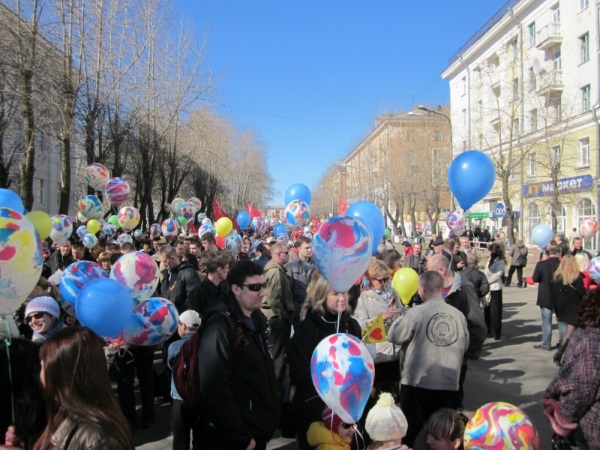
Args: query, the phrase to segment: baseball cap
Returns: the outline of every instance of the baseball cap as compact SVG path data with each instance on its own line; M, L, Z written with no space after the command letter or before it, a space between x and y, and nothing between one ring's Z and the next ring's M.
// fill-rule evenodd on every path
M183 323L189 328L196 328L201 325L201 320L200 316L196 311L192 310L187 310L179 315L179 322Z

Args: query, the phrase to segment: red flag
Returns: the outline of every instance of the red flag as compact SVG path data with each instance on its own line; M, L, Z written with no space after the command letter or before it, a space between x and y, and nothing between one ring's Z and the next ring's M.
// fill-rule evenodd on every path
M262 217L262 214L260 210L256 209L252 206L250 202L247 203L247 208L249 215L250 213L251 218L260 217Z
M348 204L345 202L341 196L339 196L338 215L343 216L348 208Z
M213 200L213 208L212 206L213 214L213 221L217 222L216 221L223 217L228 217L226 213L223 211L219 202L218 196L215 196Z

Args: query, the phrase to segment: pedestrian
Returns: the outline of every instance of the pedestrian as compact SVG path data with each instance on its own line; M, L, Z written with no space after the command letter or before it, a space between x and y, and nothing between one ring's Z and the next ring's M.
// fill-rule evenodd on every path
M191 448L190 443L190 431L192 435L195 449L199 441L199 415L197 411L189 410L185 405L180 395L177 391L173 377L171 378L171 395L172 399L171 410L171 430L173 437L173 450L188 450ZM199 328L201 324L201 319L199 314L193 310L185 310L179 317L177 332L181 339L174 342L169 346L167 362L168 366L172 370L174 362L184 343L188 341Z
M489 336L493 337L494 340L501 340L503 298L502 293L504 271L506 263L506 258L503 250L500 244L494 242L489 247L490 258L486 267L485 274L489 283L491 295L489 305L485 307L484 313Z
M165 268L159 290L162 297L172 302L180 313L184 312L188 307L187 301L190 294L200 283L200 279L195 269L187 262L181 260L177 253L176 249L170 246L163 246L159 252L159 258L161 263Z
M291 284L294 303L298 318L306 297L306 290L309 278L311 273L315 268L312 258L312 242L307 236L298 236L295 242L294 246L297 251L297 257L291 258L285 266L287 274L291 277L292 282Z
M102 339L87 328L77 326L65 328L46 340L41 349L40 356L42 369L41 376L42 389L46 403L48 423L43 433L35 445L35 450L88 449L134 450L132 437L125 420L115 401L108 377Z
M33 331L32 340L41 342L52 336L66 326L60 318L60 306L54 298L47 296L41 296L30 300L25 309L25 318L28 325Z
M307 441L307 431L311 423L320 420L325 404L318 395L312 381L310 366L313 351L324 338L338 332L350 334L361 339L361 328L357 321L351 317L348 307L348 294L344 292L336 292L324 278L315 269L315 281L307 295L313 307L304 320L294 327L295 332L291 339L288 352L291 380L296 389L293 400L296 413L296 428L299 450L307 450L312 448Z
M510 262L510 267L505 282L505 287L510 287L512 280L512 276L516 270L517 275L517 288L526 288L527 284L523 279L523 269L526 265L527 261L528 248L524 244L522 238L518 238L515 245L512 246L508 253L511 259Z
M219 302L207 313L199 345L199 383L202 405L200 446L203 450L246 449L264 450L272 437L278 424L280 412L280 400L273 362L267 346L267 320L260 310L265 294L266 283L263 267L251 261L238 261L229 271L227 278L229 289Z
M422 243L414 243L413 246L413 253L404 259L404 267L409 267L416 271L419 275L423 273L426 269L427 258L422 254Z
M542 336L541 343L533 346L534 348L547 351L551 351L552 347L551 343L552 333L552 317L554 310L554 306L552 302L552 286L551 282L555 272L560 264L560 250L558 246L554 245L549 247L548 252L548 258L540 261L536 264L532 277L533 281L539 284L536 304L540 307L542 323L541 324Z

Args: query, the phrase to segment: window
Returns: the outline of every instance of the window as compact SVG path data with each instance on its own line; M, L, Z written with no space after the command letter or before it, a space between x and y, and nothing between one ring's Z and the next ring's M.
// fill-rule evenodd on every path
M590 85L587 85L582 88L581 89L581 96L582 102L581 104L583 113L588 112L590 111L591 107L591 99L590 97L591 93L590 89Z
M516 160L515 158L511 158L510 160L509 167L509 181L513 181L512 182L516 181L516 171L517 167L516 164Z
M466 95L467 85L466 81L466 77L463 77L462 80L462 94L463 96Z
M577 205L577 223L580 225L584 220L591 219L596 220L596 210L592 201L587 198L583 198ZM595 249L598 247L596 246L597 238L595 234L591 239L584 239L584 243L583 248L589 250Z
M479 100L478 103L478 114L480 119L483 119L483 104L482 100Z
M440 143L441 141L441 132L439 131L434 131L433 141L437 143Z
M586 137L578 140L578 152L579 160L578 164L580 167L585 166L590 166L590 147L589 138Z
M587 8L589 5L589 0L579 0L579 7L580 11Z
M463 125L466 126L467 124L467 113L466 109L463 109L462 111Z
M536 31L535 22L532 22L528 27L529 45L530 47L534 47L536 44Z
M518 100L519 98L519 78L514 78L513 81L513 100Z
M589 33L586 33L579 38L580 42L580 62L583 63L589 61Z
M530 237L530 242L532 238L532 231L535 226L541 223L541 218L539 208L536 203L530 203L527 208L527 223L528 233Z
M561 70L562 66L561 61L561 48L560 46L556 46L553 51L552 55L553 69L556 70Z
M467 149L467 142L468 141L464 140L463 139L462 146L463 151L466 151Z
M530 131L533 132L537 131L538 127L538 113L537 109L533 109L530 113Z
M529 90L534 92L537 87L537 80L535 72L532 66L529 69Z
M478 138L479 146L479 150L483 150L483 134L479 134Z
M36 186L37 200L39 204L43 205L44 203L44 180L40 179L36 179Z
M552 19L553 23L560 23L560 9L558 4L556 4L552 9Z
M554 146L550 148L550 159L551 165L554 169L555 168L560 165L561 153L561 147L559 146Z
M513 136L511 137L516 138L519 134L519 118L514 118L512 122L512 130Z
M561 97L551 97L548 102L548 115L549 123L555 123L561 120Z
M535 176L536 174L536 154L531 152L528 156L528 176Z

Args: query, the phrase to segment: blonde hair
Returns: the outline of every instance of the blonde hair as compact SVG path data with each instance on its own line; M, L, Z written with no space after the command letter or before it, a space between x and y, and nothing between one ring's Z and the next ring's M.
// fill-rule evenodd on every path
M574 256L577 263L581 272L586 271L589 264L589 257L584 253L578 253Z
M580 274L580 269L578 263L572 255L565 255L562 259L559 266L555 272L554 271L553 280L558 283L562 283L564 285L570 284L576 280Z
M476 254L468 254L467 257L467 266L477 268L479 261L479 256Z
M307 287L307 297L310 301L314 310L318 311L322 315L326 315L326 303L328 295L333 291L333 289L324 277L317 271L313 271L311 275L311 279L309 283L310 287ZM313 278L317 273L318 275L313 284ZM346 306L346 310L348 310L348 306Z
M367 270L367 275L370 280L374 278L380 274L385 274L385 276L389 276L390 269L385 262L380 260L376 259L369 263Z

